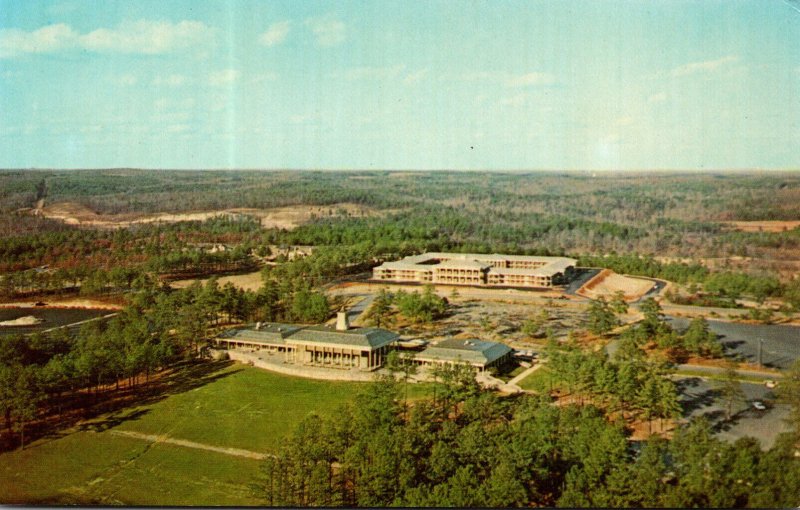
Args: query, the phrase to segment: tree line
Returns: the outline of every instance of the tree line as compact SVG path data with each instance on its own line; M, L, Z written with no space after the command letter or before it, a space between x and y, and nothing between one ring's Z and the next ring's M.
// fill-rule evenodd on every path
M554 406L548 398L526 395L504 398L476 386L470 377L459 377L457 366L440 375L449 389L436 400L416 401L408 413L402 404L400 384L390 375L366 387L353 403L326 417L311 415L297 427L275 456L264 461L261 475L255 486L265 505L275 506L474 507L558 506L577 507L766 507L797 506L800 492L800 459L795 455L797 435L783 434L772 448L763 452L756 440L744 437L731 445L714 437L708 423L702 418L678 429L671 441L654 436L644 442L630 443L623 427L592 403Z
M4 429L7 434L14 432L24 447L26 427L32 422L57 422L65 411L85 413L88 408L105 398L112 398L122 384L127 390L149 380L152 375L183 361L204 358L210 340L221 326L244 322L278 319L306 323L322 321L330 317L330 306L325 296L298 282L276 287L270 281L257 292L241 290L228 283L221 287L213 278L204 284L195 283L185 289L175 290L154 285L136 289L131 297L131 303L112 319L91 321L74 331L64 328L47 333L7 336L0 343L0 412L4 417Z

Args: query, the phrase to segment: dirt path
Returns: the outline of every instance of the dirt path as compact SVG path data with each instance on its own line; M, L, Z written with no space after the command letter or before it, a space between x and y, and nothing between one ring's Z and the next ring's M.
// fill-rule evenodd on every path
M269 454L260 453L242 449L221 447L214 446L185 440L177 439L164 435L153 435L140 433L132 431L114 430L110 430L112 434L139 439L153 443L163 443L172 444L189 448L211 451L228 455L248 458L258 460L263 460L269 456Z

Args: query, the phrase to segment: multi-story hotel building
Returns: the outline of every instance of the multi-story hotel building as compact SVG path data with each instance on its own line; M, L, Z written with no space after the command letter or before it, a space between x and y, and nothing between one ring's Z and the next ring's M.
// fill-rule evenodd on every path
M456 285L548 288L568 282L575 267L577 260L563 257L546 257L485 254L426 253L419 255L407 257L399 261L387 262L373 269L373 280L396 282L411 282Z

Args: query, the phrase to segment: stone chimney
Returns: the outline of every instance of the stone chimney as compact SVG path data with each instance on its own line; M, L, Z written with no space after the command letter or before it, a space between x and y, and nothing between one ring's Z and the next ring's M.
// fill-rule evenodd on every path
M348 318L346 312L337 312L336 331L345 331L349 329L349 323Z

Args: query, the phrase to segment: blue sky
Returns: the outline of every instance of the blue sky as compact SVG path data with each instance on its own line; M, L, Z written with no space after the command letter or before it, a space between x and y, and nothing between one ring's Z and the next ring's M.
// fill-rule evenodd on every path
M799 0L509 1L160 1L0 0L0 168L95 168L106 167L187 168L432 169L800 169L800 4Z

